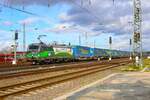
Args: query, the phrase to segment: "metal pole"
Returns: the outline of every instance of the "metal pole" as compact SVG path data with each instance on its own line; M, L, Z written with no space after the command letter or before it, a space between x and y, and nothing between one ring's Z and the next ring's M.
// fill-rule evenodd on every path
M130 58L129 58L131 61L132 57L132 52L131 48L132 44L132 39L130 39L130 48L129 46L130 52Z
M26 33L25 28L26 26L24 22L23 25L23 50L24 54L23 52L23 58L25 58L26 46Z
M96 41L94 39L94 49L95 47Z
M13 64L16 64L17 60L16 55L16 40L14 40L14 60Z
M79 45L81 45L81 36L79 34Z
M86 46L88 46L88 41L87 40L88 36L87 35L87 31L85 34L86 42Z
M143 62L142 59L143 61L142 54L142 29L141 31L142 25L142 14L141 5L141 1L139 0L133 0L134 8L134 26L133 41L133 51L135 59L135 63L137 67L139 64L142 68L143 64Z
M16 29L14 36L14 59L12 63L13 64L17 64L17 59L16 55L17 45L16 41L18 40L18 31Z
M23 23L23 50L25 53L26 49L26 34L25 27L25 23Z
M143 65L143 56L142 52L143 54L142 47L142 11L141 4L141 0L133 0L133 7L134 5L133 10L134 8L133 13L134 13L133 16L134 22L133 26L134 28L133 37L133 41L132 39L133 43L133 58L135 62L134 62L136 66L139 65L142 67ZM113 1L114 3L114 0Z

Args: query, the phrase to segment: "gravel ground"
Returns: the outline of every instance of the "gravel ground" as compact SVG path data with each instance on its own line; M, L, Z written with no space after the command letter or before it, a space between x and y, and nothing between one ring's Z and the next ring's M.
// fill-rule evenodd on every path
M98 72L94 74L89 75L79 78L63 83L52 86L47 86L49 87L44 88L34 91L20 95L12 96L8 96L10 97L5 98L5 100L52 100L57 97L61 96L65 94L76 90L84 86L94 82L113 73L118 72L120 72L120 68L115 68L113 69L101 72ZM44 75L48 76L50 75L46 74ZM37 77L36 75L35 79ZM60 74L59 71L58 73Z
M0 87L8 86L11 85L15 84L22 83L35 80L39 79L43 79L43 78L56 76L62 74L69 72L75 71L72 69L68 69L70 70L60 71L51 72L43 73L35 74L27 76L22 76L11 78L5 79L1 79L0 82ZM77 68L76 70L78 70Z

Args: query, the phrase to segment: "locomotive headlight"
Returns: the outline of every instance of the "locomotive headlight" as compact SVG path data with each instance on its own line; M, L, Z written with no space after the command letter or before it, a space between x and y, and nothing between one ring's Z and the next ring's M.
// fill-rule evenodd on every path
M33 51L31 56L34 57L35 55L35 53Z
M48 56L51 56L51 53L49 51Z

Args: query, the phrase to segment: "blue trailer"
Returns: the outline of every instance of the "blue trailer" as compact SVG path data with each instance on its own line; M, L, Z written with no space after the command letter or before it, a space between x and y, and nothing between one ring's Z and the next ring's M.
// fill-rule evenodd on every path
M91 58L92 56L91 48L90 47L80 46L72 46L72 53L75 59L82 58Z
M104 49L95 48L91 48L91 52L93 57L97 57L98 58L103 57L107 54L106 53Z

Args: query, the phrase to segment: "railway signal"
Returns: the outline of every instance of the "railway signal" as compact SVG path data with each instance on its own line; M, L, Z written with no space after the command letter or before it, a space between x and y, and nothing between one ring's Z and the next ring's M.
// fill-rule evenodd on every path
M112 37L110 35L109 40L110 51L109 49L110 55L109 60L111 61L112 60L112 56L111 52L112 48Z
M14 41L18 40L18 31L16 29L15 34L14 40L16 40Z

